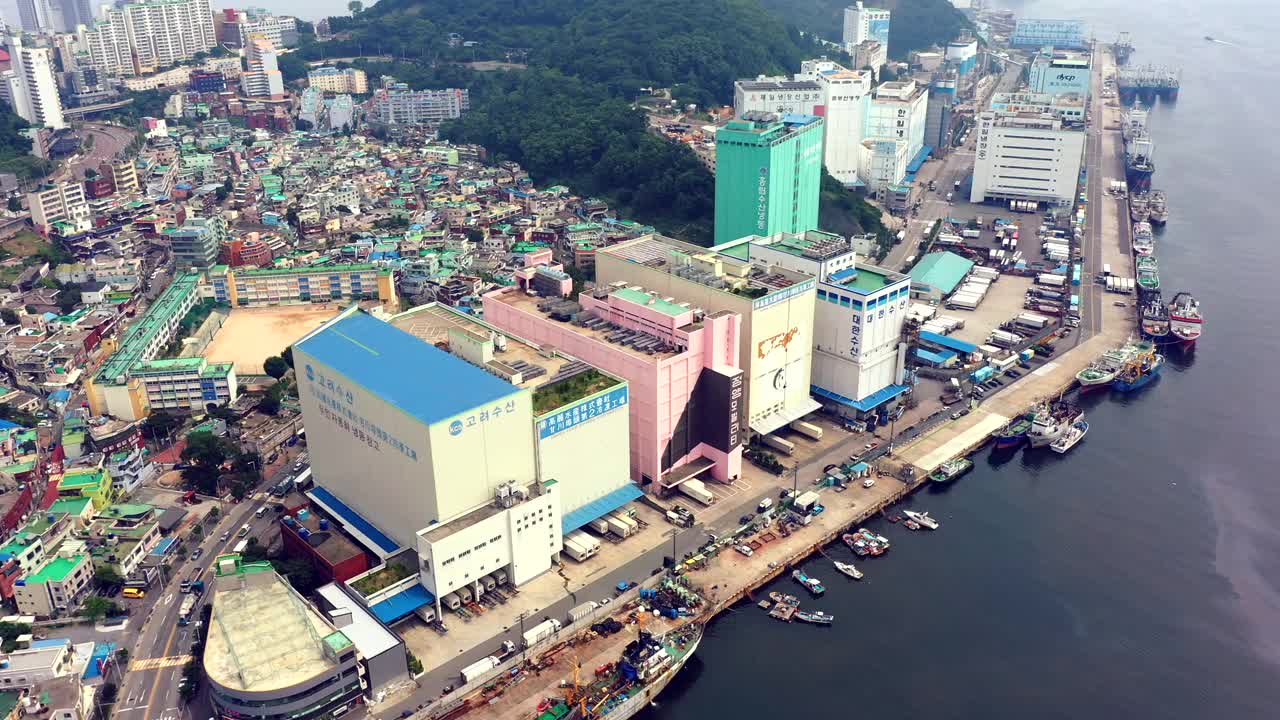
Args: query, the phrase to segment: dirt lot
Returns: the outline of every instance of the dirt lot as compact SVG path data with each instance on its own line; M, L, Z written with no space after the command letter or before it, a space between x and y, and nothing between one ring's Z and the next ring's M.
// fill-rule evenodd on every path
M289 345L336 315L340 308L333 305L302 305L278 307L234 309L203 355L213 361L234 362L237 375L262 375L265 358L281 353Z

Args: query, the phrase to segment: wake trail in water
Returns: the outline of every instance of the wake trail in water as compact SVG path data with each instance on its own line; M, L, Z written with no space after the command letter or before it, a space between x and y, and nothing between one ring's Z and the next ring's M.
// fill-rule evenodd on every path
M1247 636L1255 652L1263 659L1280 667L1280 628L1274 621L1280 614L1280 589L1273 585L1258 566L1257 557L1271 555L1280 542L1280 535L1259 511L1259 505L1246 490L1232 485L1223 477L1209 475L1205 477L1206 491L1218 531L1215 552L1215 568L1230 584L1236 595L1235 610L1251 629Z

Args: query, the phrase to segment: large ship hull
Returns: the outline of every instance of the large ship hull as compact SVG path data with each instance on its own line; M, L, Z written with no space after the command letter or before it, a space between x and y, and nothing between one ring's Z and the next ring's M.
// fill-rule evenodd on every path
M1127 163L1125 171L1127 184L1131 192L1145 192L1150 190L1154 167L1151 165L1136 165L1132 163Z
M659 676L647 684L632 696L600 713L589 712L584 715L577 706L566 716L566 720L628 720L652 703L669 684L694 655L705 631L705 627L701 627L683 655Z

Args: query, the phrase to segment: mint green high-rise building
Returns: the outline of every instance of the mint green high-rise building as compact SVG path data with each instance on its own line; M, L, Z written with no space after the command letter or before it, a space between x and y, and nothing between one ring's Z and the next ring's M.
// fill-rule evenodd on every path
M746 113L741 120L731 121L716 132L716 174L715 241L717 245L751 235L769 236L779 232L800 233L818 229L818 211L823 158L823 118L809 115L788 115L781 117L768 113Z

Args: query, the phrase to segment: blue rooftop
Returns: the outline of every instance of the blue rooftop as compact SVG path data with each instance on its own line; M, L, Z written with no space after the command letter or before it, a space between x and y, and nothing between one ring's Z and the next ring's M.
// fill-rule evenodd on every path
M562 516L562 532L567 533L582 527L590 522L618 509L643 495L643 491L633 483L629 482L621 487Z
M297 347L383 400L428 425L442 421L472 409L524 391L489 373L402 330L362 312L355 312L338 319L299 343Z
M434 603L435 597L425 588L419 584L413 584L404 590L372 605L370 609L377 618L386 625L404 618L408 616L419 608Z
M917 172L932 153L933 147L925 144L908 165L906 169L907 173L913 174Z
M957 352L950 350L945 350L938 352L931 351L924 348L916 348L915 353L917 357L932 364L940 366L957 357Z
M149 554L153 556L164 556L177 540L171 537L160 538L158 543L149 551Z
M811 394L851 407L861 412L869 412L889 401L908 390L908 386L902 385L890 385L872 394L861 400L854 400L811 384Z
M927 342L965 354L970 354L977 351L977 345L936 333L922 330L919 334L919 340Z
M307 495L320 504L323 509L341 522L348 533L385 557L399 548L397 543L349 506L326 489L318 485L307 491Z

